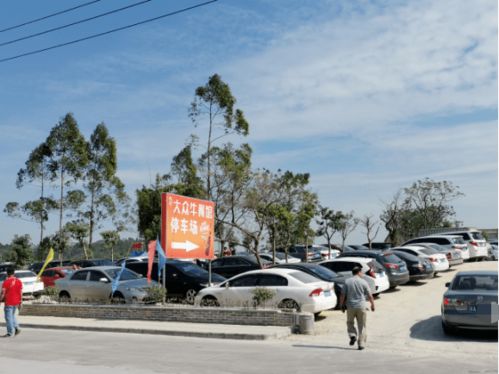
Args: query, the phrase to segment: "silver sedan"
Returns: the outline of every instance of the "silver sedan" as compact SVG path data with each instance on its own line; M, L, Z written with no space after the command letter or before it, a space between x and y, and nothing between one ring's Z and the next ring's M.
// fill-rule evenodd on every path
M147 284L147 280L140 275L130 270L125 268L121 274L119 279L117 288L112 296L112 282L118 277L121 267L111 266L99 266L85 268L74 272L72 276L68 278L64 278L56 281L55 285L58 290L59 300L64 301L103 302L133 303L136 302L142 302L147 296L147 289L154 285L158 285L158 283L153 281Z

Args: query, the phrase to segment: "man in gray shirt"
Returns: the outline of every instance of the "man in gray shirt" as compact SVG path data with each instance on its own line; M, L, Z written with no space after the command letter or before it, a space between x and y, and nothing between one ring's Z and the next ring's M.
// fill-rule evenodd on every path
M343 312L347 309L347 329L350 339L349 345L353 346L357 340L358 344L358 350L364 350L366 339L366 326L367 310L366 300L369 300L371 309L374 313L375 308L373 296L371 294L369 286L363 277L360 267L354 267L352 270L353 277L346 280L340 298L340 305ZM358 334L355 326L355 320L357 321Z

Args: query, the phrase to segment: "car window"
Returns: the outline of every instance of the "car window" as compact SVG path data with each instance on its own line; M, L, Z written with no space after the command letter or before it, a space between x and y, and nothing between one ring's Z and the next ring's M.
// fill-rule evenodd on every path
M321 265L336 272L352 271L353 266L351 262L340 261L336 261L334 262L329 262L322 264Z
M140 279L140 275L130 270L125 268L121 274L120 276L120 280L123 281L129 280ZM107 270L106 271L106 272L111 279L115 279L118 275L118 274L121 270L121 268L112 268ZM155 272L153 267L153 273L157 273L157 266Z
M250 275L242 276L230 282L229 285L231 287L255 287L259 278L256 275L252 274Z
M79 272L75 272L71 278L71 280L86 280L87 276L87 273L88 275L89 271L77 271Z
M452 290L474 290L478 289L489 290L497 290L498 286L498 279L497 275L462 275L455 278L452 284Z
M260 274L258 282L258 286L286 286L288 285L288 281L286 278L279 275L271 274Z
M99 271L92 270L91 272L90 270L90 276L89 280L92 281L97 282L101 279L99 278L106 278L107 280L107 276L103 275L105 274Z
M227 266L236 266L249 265L248 262L242 259L238 258L225 258L224 265Z
M466 242L462 239L464 238L458 237L454 238L452 238L451 241L453 244L466 244Z
M182 263L179 263L177 266L182 272L188 275L195 276L205 276L209 272L199 266L192 263L186 262Z
M212 261L212 267L217 266L223 266L225 258L220 258L222 259L219 259Z
M314 266L306 268L308 269L308 270L317 275L317 277L326 280L331 281L335 280L333 279L338 276L334 271L324 267L320 266Z
M391 263L395 263L400 262L400 260L395 254L391 253L383 253L382 256L385 260L387 262Z
M14 273L17 278L23 278L36 277L36 274L34 272L28 271L19 271Z
M320 281L315 277L306 273L300 271L296 271L294 272L290 272L289 275L290 276L298 280L303 283L312 283Z
M422 248L420 251L425 254L428 255L438 254L439 252L436 250L432 248Z

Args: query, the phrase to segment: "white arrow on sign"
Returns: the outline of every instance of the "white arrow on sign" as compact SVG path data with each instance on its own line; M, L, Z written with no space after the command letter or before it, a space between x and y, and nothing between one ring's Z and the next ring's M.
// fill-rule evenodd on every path
M172 242L172 249L179 249L184 250L187 252L194 250L200 247L198 245L187 240L184 242Z

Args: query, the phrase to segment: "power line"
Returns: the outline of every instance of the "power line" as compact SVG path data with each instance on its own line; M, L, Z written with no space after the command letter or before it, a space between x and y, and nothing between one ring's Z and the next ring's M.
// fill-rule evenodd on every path
M101 1L103 0L92 0L94 1L87 2L71 8L56 12L57 13L50 14L46 16L32 20L13 26L0 30L0 33L3 32L11 30L30 24L56 16L62 14L93 4Z
M189 7L185 8L172 12L164 14L160 16L148 19L132 24L110 30L100 33L91 35L86 37L55 45L45 48L28 52L10 57L6 58L0 59L0 63L6 62L27 56L36 54L44 52L50 50L62 47L84 41L92 39L109 34L131 28L144 24L158 20L164 18L182 13L187 11L214 3L219 0L211 0Z
M147 3L153 0L144 0L137 3L132 4L121 8L116 9L103 13L84 19L50 29L40 32L22 37L9 41L0 43L0 47L35 37L46 34L76 25L109 15L115 13L134 7Z

